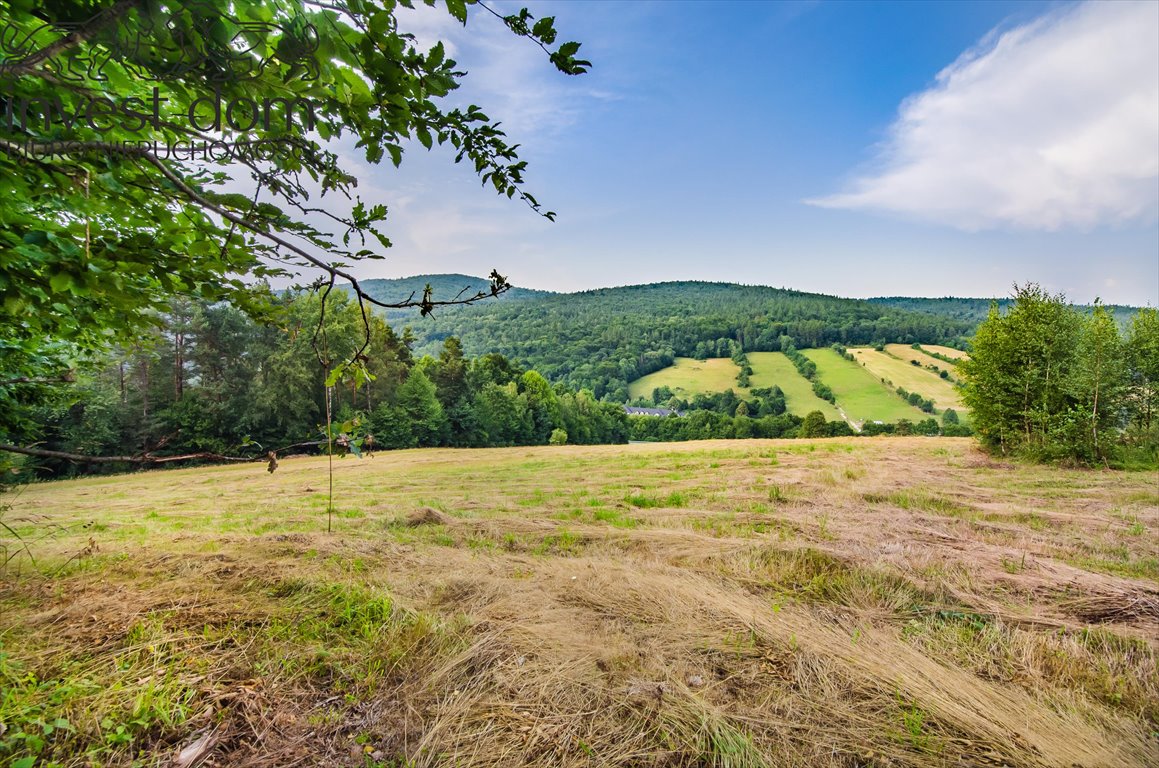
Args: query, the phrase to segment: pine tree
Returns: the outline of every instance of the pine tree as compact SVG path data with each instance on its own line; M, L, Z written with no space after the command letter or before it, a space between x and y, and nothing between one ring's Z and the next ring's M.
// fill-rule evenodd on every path
M409 420L414 444L422 447L440 445L446 437L447 423L444 411L436 396L436 387L423 372L421 366L415 366L410 371L407 378L398 391L398 403Z

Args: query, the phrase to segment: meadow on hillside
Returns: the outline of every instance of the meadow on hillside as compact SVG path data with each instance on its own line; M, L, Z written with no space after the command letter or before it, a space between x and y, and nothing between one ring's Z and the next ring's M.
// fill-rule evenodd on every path
M736 380L739 369L733 361L727 358L710 358L703 360L691 358L677 357L670 366L632 381L629 385L629 394L632 398L641 397L650 398L655 388L667 386L680 398L689 399L698 393L722 392L728 389L739 389Z
M333 533L327 533L326 458L288 458L273 475L254 464L151 472L30 485L11 500L1 519L31 542L37 565L18 555L0 574L0 762L37 756L36 766L161 765L205 746L213 765L442 766L1145 766L1159 762L1159 493L1152 474L999 463L964 439L849 439L400 451L335 461Z
M854 361L844 359L830 348L807 350L802 353L817 365L816 379L834 392L836 402L832 403L818 396L811 381L805 378L783 352L747 352L746 359L752 370L747 387L742 387L736 378L741 368L729 358L677 358L674 364L630 382L630 397L649 399L656 388L667 387L673 396L689 402L698 394L710 395L730 390L743 400L750 390L778 386L784 394L786 412L801 418L814 411L820 411L829 422L848 422L857 429L867 422L892 423L904 418L915 424L951 408L968 419L960 393L952 378L943 379L931 367L952 368L951 364L904 345L890 345L890 350L878 351L871 347L850 347L847 352L855 357ZM896 390L900 387L936 404L936 414L926 413L905 401ZM917 366L908 363L912 359L921 361Z
M803 417L813 411L821 411L829 421L842 421L841 414L834 405L818 397L813 391L811 383L799 374L789 359L782 352L751 352L746 354L753 369L751 380L753 388L779 386L785 394L787 408L790 413Z
M832 349L808 349L801 352L817 365L818 377L833 390L838 402L849 419L860 424L869 421L893 422L902 419L918 421L928 418L927 414L908 404L881 382L879 378L856 363L845 359Z
M924 362L935 366L939 361L926 356L923 362L916 356L924 356L919 351L909 350L916 357L904 358L870 348L850 348L849 351L865 369L885 382L887 387L899 387L933 401L938 412L951 408L961 413L965 408L959 391L949 379L943 379L928 368L922 367ZM917 366L910 363L910 359L919 361ZM948 363L943 365L947 368L951 367Z

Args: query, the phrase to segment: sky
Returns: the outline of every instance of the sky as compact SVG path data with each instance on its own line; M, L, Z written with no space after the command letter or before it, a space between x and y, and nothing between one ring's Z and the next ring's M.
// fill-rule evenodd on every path
M535 16L554 16L561 40L576 39L593 69L578 78L557 73L540 50L476 7L465 28L440 9L405 12L399 24L428 45L441 38L467 75L452 103L476 103L502 124L528 164L527 189L559 216L554 223L480 185L469 167L454 165L450 148L408 147L401 168L368 166L354 157L363 198L389 206L387 233L395 243L386 260L358 266L362 278L455 272L484 275L494 267L519 286L561 291L685 279L761 284L843 296L1006 296L1014 283L1036 282L1075 301L1159 306L1159 3L937 2L627 2L572 0L527 4ZM520 7L496 2L503 13Z

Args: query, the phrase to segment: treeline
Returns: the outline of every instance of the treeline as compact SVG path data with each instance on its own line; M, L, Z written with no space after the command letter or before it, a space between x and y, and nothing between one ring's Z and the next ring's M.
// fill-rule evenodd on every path
M642 407L660 406L678 412L697 410L711 411L731 417L737 415L756 417L776 416L786 413L786 399L784 393L778 385L770 387L749 389L745 398L740 397L731 389L716 393L698 393L689 400L677 397L668 386L654 388L650 400L639 397L630 404Z
M1051 295L1035 284L1018 288L1007 312L995 305L977 331L970 360L961 362L958 368L966 374L965 402L971 408L973 424L984 444L996 450L1044 460L1068 460L1091 464L1118 462L1156 464L1159 452L1159 313L1154 309L1138 310L1123 333L1110 310L1097 304L1087 312L1068 305L1062 295Z
M817 376L816 364L796 349L794 340L787 336L780 339L780 349L793 364L797 370L803 377L811 382L813 392L819 398L835 404L836 398L830 387L824 384ZM844 347L838 344L832 345L843 355L852 358L846 351Z
M991 307L997 305L1000 311L1007 311L1014 303L1014 298L959 298L955 297L935 298L907 297L880 297L868 299L871 303L902 310L933 314L968 321L976 325L988 317ZM1137 308L1124 305L1103 305L1122 326L1129 323ZM1080 312L1088 312L1093 307L1084 305L1071 305Z
M684 416L670 416L630 415L629 422L631 439L641 441L680 441L704 439L799 438L837 437L859 435L869 437L880 435L970 436L972 432L969 427L959 424L955 412L947 410L941 425L932 417L915 423L904 419L894 423L880 423L868 422L856 433L844 420L827 421L821 412L813 411L802 418L786 412L776 415L751 415L747 401L739 401L731 416L724 410L693 409Z
M669 441L704 439L824 437L859 435L922 435L969 436L973 430L961 423L956 412L949 408L943 413L941 424L933 417L915 423L904 419L894 423L865 422L857 433L844 420L828 421L820 411L811 412L803 418L787 412L784 391L775 386L748 390L747 397L738 396L732 389L712 394L698 393L691 400L678 398L668 386L654 388L650 400L638 397L632 404L640 407L661 406L674 412L672 416L630 415L629 420L632 440Z
M494 302L443 313L415 328L417 352L435 352L446 337L459 337L468 355L495 351L574 390L589 389L597 399L623 403L628 401L628 382L671 365L676 357L732 357L736 351L781 351L782 337L791 337L796 348L826 347L832 344L935 343L962 346L975 325L973 321L908 311L873 303L764 287L698 282L677 282L528 297L502 302Z
M364 337L363 318L355 302L335 291L325 303L325 320L320 323L324 302L314 293L281 296L273 325L258 323L231 305L175 301L167 314L131 348L113 350L101 366L27 409L19 419L6 419L1 441L84 455L117 456L203 452L244 455L291 445L297 450L319 450L310 444L325 442L328 410L339 442L367 449L430 446L495 446L558 443L619 443L629 439L627 416L618 404L601 403L589 392L573 392L494 353L468 360L456 338L447 338L436 356L415 357L411 334L396 335L382 319L369 315L371 344L359 353ZM39 458L24 464L42 475L58 476L95 469L89 465ZM362 375L327 379L328 372L357 356Z

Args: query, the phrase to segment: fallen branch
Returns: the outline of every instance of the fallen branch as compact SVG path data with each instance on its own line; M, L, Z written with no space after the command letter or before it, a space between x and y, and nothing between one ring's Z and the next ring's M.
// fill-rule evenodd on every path
M242 463L263 461L269 463L269 472L276 470L278 454L291 449L303 447L318 447L323 441L308 441L293 444L269 451L262 455L244 457L236 456L229 456L213 452L200 452L166 456L158 456L149 452L133 455L97 456L45 449L4 444L0 444L0 451L26 455L39 458L49 458L81 463L127 463L141 465L155 465L183 461L199 460Z

